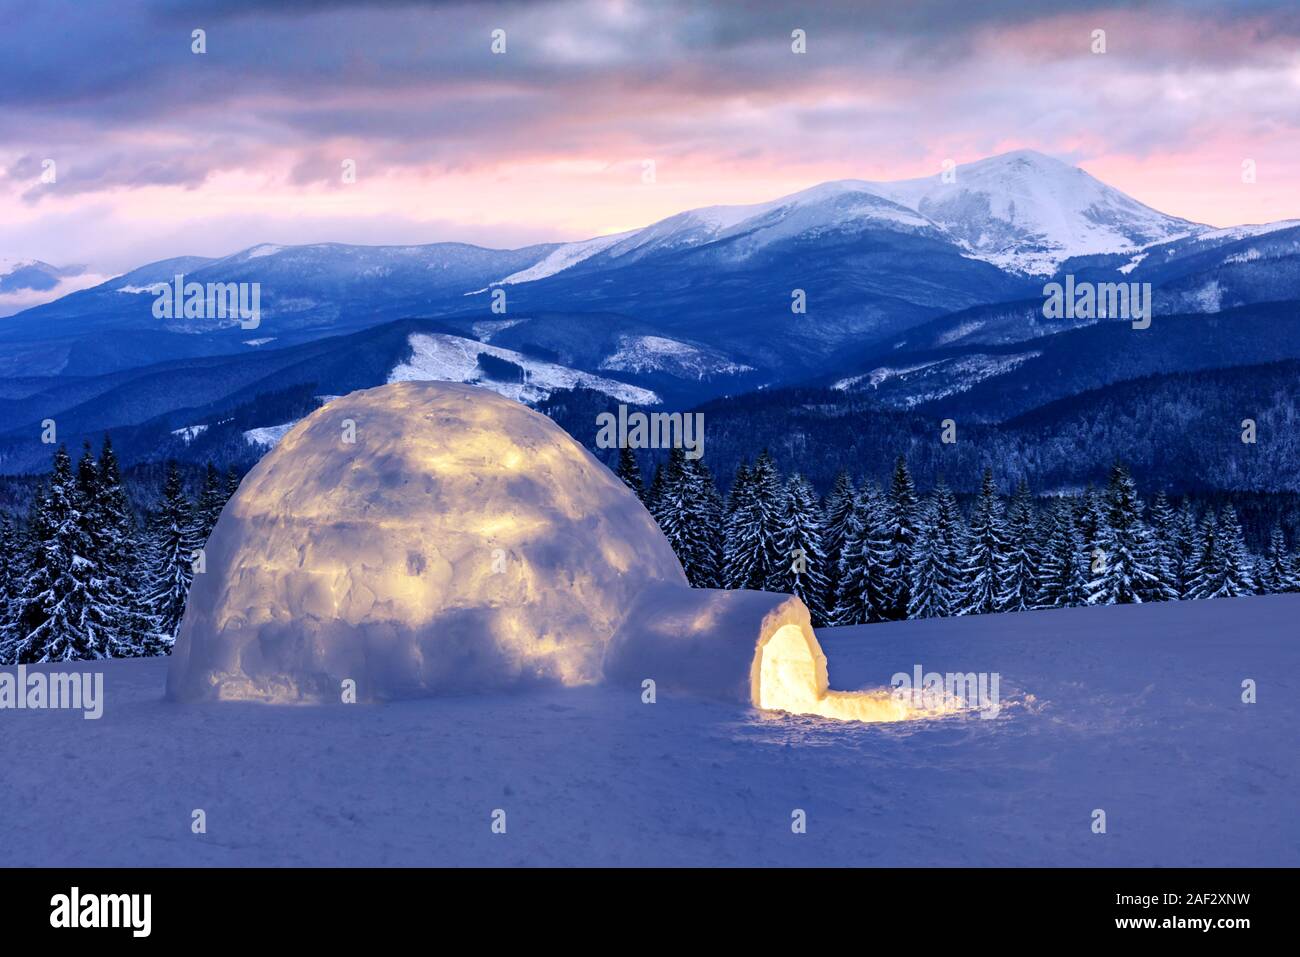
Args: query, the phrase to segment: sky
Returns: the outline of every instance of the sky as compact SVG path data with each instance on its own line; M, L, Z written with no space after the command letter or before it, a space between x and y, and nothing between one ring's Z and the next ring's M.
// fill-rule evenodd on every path
M87 271L47 297L171 255L225 255L261 242L403 244L454 240L499 247L584 238L634 228L696 206L765 201L829 179L907 179L1011 149L1033 148L1081 166L1100 179L1165 212L1217 226L1300 217L1300 4L1285 2L1102 3L826 0L818 3L567 0L492 3L205 0L175 2L0 0L0 259L84 265ZM193 31L202 29L207 52L193 53ZM791 50L794 30L806 35L806 53ZM1105 30L1105 53L1093 52L1095 30ZM1255 183L1243 182L1242 163L1254 161ZM491 50L496 30L504 31L505 51ZM346 161L355 163L355 182L344 182Z

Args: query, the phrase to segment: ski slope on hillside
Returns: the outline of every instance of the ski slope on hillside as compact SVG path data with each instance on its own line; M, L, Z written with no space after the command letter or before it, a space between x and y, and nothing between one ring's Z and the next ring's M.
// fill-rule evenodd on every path
M1091 608L905 623L820 631L835 688L877 686L902 670L999 672L1002 712L990 721L969 714L875 726L782 716L661 693L655 705L641 704L640 688L591 687L423 700L377 706L281 707L228 703L180 706L161 701L167 659L82 663L74 667L105 672L106 713L94 722L76 712L0 711L0 842L9 865L905 865L1300 865L1300 823L1296 816L1296 728L1300 718L1300 595L1156 605ZM1240 701L1244 679L1258 682L1258 704ZM191 834L191 813L206 811L207 834ZM793 810L807 812L807 834L791 833ZM1106 811L1107 833L1091 832L1093 810ZM491 833L491 814L506 811L507 833Z

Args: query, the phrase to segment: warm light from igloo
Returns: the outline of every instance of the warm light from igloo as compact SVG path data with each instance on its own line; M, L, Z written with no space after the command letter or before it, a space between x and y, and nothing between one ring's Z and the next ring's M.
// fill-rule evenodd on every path
M761 709L811 715L842 721L888 722L935 715L942 712L914 706L899 698L888 688L859 692L828 691L819 676L820 664L803 632L797 625L783 625L762 647L759 674L758 705Z

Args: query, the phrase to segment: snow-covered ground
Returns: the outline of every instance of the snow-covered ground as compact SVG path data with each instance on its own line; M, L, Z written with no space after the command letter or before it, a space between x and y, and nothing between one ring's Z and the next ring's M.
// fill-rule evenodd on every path
M387 378L389 383L407 381L440 381L475 384L521 402L534 402L547 397L553 390L578 386L602 392L622 402L650 405L661 401L653 391L530 357L515 351L452 335L412 333L408 338L413 351L410 358L394 367ZM478 356L484 353L519 365L527 375L526 383L500 382L484 377L478 363Z
M1300 724L1300 595L1148 606L1106 607L822 630L834 689L883 685L899 670L999 672L1002 713L991 721L968 715L870 726L782 716L660 693L657 704L641 704L640 688L589 687L326 708L164 703L165 659L76 665L105 672L105 715L93 722L74 712L0 711L0 844L6 865L1118 865L1300 865L1296 731ZM1241 682L1258 682L1258 704L1241 703ZM1092 813L1100 807L1107 814L1107 834L1092 833ZM191 813L206 811L207 834L191 834ZM806 811L807 833L791 833L792 810ZM491 833L491 814L506 811L506 834Z

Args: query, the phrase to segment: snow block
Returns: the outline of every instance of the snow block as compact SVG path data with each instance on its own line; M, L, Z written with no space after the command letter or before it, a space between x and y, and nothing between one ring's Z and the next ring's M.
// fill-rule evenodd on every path
M206 573L196 575L169 668L166 694L173 700L250 700L278 703L341 701L345 680L355 681L358 701L503 688L537 682L576 685L599 681L606 647L647 585L663 582L689 592L681 565L651 517L630 489L550 419L512 400L468 385L404 381L333 400L294 427L250 473L224 510L206 546Z
M643 590L605 652L605 681L638 687L647 678L655 680L657 689L689 693L759 707L761 702L761 668L765 646L780 634L788 654L799 657L800 693L816 700L828 693L827 661L812 629L809 611L800 599L790 595L751 591L693 589L670 583L658 583Z

